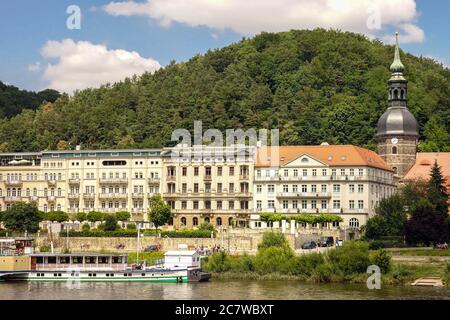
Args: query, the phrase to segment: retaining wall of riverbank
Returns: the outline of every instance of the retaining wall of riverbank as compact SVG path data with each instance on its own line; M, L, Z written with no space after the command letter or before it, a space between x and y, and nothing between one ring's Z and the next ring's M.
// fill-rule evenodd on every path
M140 245L142 249L150 245L160 244L164 251L178 249L178 245L186 245L193 248L204 246L211 248L215 246L219 246L227 250L232 254L255 253L258 245L262 239L264 231L245 229L234 229L227 232L219 232L215 238L170 238L150 236L145 236L140 239ZM117 251L116 247L120 245L126 246L122 251L135 251L137 248L137 238L108 237L71 237L67 238L54 235L52 238L54 247L56 251L60 251L65 247L68 239L69 248L72 252L91 251ZM310 232L293 235L286 232L285 237L293 249L298 249L302 243L312 240L316 241L322 236L328 236L339 237L338 233L327 230L323 232L315 233ZM37 246L49 245L50 239L46 236L42 236L37 239Z

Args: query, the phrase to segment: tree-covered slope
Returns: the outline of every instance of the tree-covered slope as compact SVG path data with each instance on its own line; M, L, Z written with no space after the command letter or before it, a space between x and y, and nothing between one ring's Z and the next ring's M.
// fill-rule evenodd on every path
M54 90L48 89L42 91L37 93L28 91L22 90L14 86L4 84L0 80L0 117L9 117L14 116L20 113L25 109L30 109L34 110L38 108L44 101L53 102L60 96L58 92Z
M393 59L394 48L356 34L317 29L313 31L294 31L276 34L264 33L252 39L245 39L235 44L197 56L184 63L173 63L153 74L147 74L97 89L82 90L71 97L63 96L54 103L41 106L37 111L27 110L12 118L0 121L0 150L16 151L66 148L81 144L86 148L159 147L169 145L172 131L177 128L193 129L194 120L203 120L203 129L214 128L224 130L228 128L280 128L282 144L319 144L326 141L332 144L353 144L373 148L377 120L387 107L387 81L390 76L389 67ZM450 119L450 71L432 60L401 53L409 84L409 106L421 125L424 150L442 150L449 145Z

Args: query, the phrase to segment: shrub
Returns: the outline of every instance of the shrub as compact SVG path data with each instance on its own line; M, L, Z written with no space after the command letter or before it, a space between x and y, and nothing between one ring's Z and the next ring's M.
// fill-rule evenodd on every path
M255 269L258 273L262 274L273 273L285 273L289 271L289 268L292 264L291 260L294 256L292 250L288 250L284 247L277 247L273 246L263 249L259 249L255 258Z
M126 226L126 229L129 230L135 230L137 229L136 224L132 223L128 223Z
M343 246L336 249L328 251L328 258L331 264L335 271L340 272L344 275L349 275L355 273L365 273L371 261L370 261L368 244L366 242L358 241L346 241Z
M106 215L105 220L104 226L103 230L108 231L114 231L119 228L118 227L117 220L115 215Z
M305 275L309 276L313 274L316 269L320 266L325 263L325 261L324 256L320 253L312 253L310 254L305 254L298 257L295 257L293 264L293 266L294 274L299 275Z
M122 222L128 221L131 217L130 213L125 211L120 211L122 212L117 212L115 215L117 220L120 221L124 221Z
M262 249L272 247L289 247L289 245L286 239L282 233L278 232L269 232L264 232L262 242L258 245L258 249Z
M205 222L204 222L199 226L198 230L208 231L211 232L211 231L215 233L216 231L215 227L211 223Z
M40 245L39 251L42 253L50 252L51 250L50 246L48 245L42 245L41 247Z
M205 270L213 272L225 272L230 270L231 269L231 265L230 258L226 253L222 251L223 252L216 253L209 257L205 259L203 264L202 264L205 269Z
M90 226L87 224L83 224L81 230L84 231L89 231L90 230Z
M385 248L385 245L383 241L379 240L377 240L369 242L369 250L377 250Z
M373 264L378 266L384 274L388 273L390 271L391 265L391 257L387 251L385 250L378 250L373 257L372 262Z

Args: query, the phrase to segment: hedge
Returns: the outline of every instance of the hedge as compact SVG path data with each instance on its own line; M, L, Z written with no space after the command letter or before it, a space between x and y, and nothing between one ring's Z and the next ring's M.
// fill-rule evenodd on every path
M311 224L318 223L316 224L323 223L343 222L343 220L340 216L331 214L325 214L315 215L311 214L291 215L274 214L266 213L261 213L260 216L261 220L267 222L273 222L277 221L279 222L283 220L289 221L294 220L298 223L304 223Z
M122 230L111 231L95 230L69 231L68 237L128 237L130 238L137 237L137 230L122 229ZM211 237L211 231L193 230L185 230L183 231L158 231L158 233L161 233L161 237L176 238L207 238ZM156 232L155 230L146 230L142 232L144 236L154 236ZM66 230L60 233L61 238L67 236Z

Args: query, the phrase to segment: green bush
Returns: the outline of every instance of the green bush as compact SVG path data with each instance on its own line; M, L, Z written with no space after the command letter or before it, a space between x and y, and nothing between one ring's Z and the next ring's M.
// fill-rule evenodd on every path
M379 250L385 248L385 245L383 241L379 240L377 240L369 242L369 250Z
M92 211L87 214L87 220L91 222L97 222L104 221L105 215L104 213Z
M76 231L69 231L69 237L130 237L137 237L137 230L129 229L120 229L112 231L107 231L103 230L106 225L102 224L97 228L99 229ZM183 231L158 231L162 237L175 238L209 238L211 235L209 231L193 230L187 230ZM146 230L142 233L146 236L154 236L158 233L154 230ZM60 234L65 237L66 235L66 230Z
M129 230L135 230L137 229L136 224L132 223L128 223L126 226L126 229Z
M50 252L51 250L50 246L48 245L42 245L41 247L40 245L39 251L42 253Z
M62 211L50 211L52 212L43 213L43 220L46 221L57 222L61 223L69 220L69 218L68 214Z
M207 231L211 232L211 231L215 233L216 231L215 226L210 223L206 222L204 222L199 226L198 230Z
M114 231L118 229L118 225L117 220L115 215L111 215L109 214L105 216L105 220L103 230L106 231Z
M257 253L254 261L255 271L261 274L276 273L288 273L290 268L289 268L292 264L291 259L295 258L292 250L288 250L284 247L276 247L272 246L264 249L259 249Z
M263 234L262 242L258 245L258 249L262 249L272 247L289 247L289 244L283 234L279 232L274 232L268 231Z
M90 226L87 224L83 224L81 230L84 231L89 231L90 230Z
M129 220L131 217L130 213L125 211L120 211L122 212L117 212L115 215L117 220L120 221L124 222Z
M299 275L304 275L311 276L318 267L325 263L324 256L320 253L311 253L309 254L305 254L295 258L293 262L293 270L294 274Z
M355 273L365 273L367 270L367 268L371 263L369 255L369 248L367 242L357 241L345 241L343 246L335 249L328 252L328 258L331 265L336 272L339 272L343 275L349 275Z
M376 265L381 268L382 273L386 274L390 271L391 267L391 257L387 251L385 250L378 250L373 257L372 262L372 264Z
M83 222L87 220L87 214L83 212L80 212L76 213L76 220L80 222Z
M231 268L231 263L230 258L226 253L222 251L223 252L216 253L211 256L207 257L203 262L202 266L206 271L215 272L225 272L230 270Z

